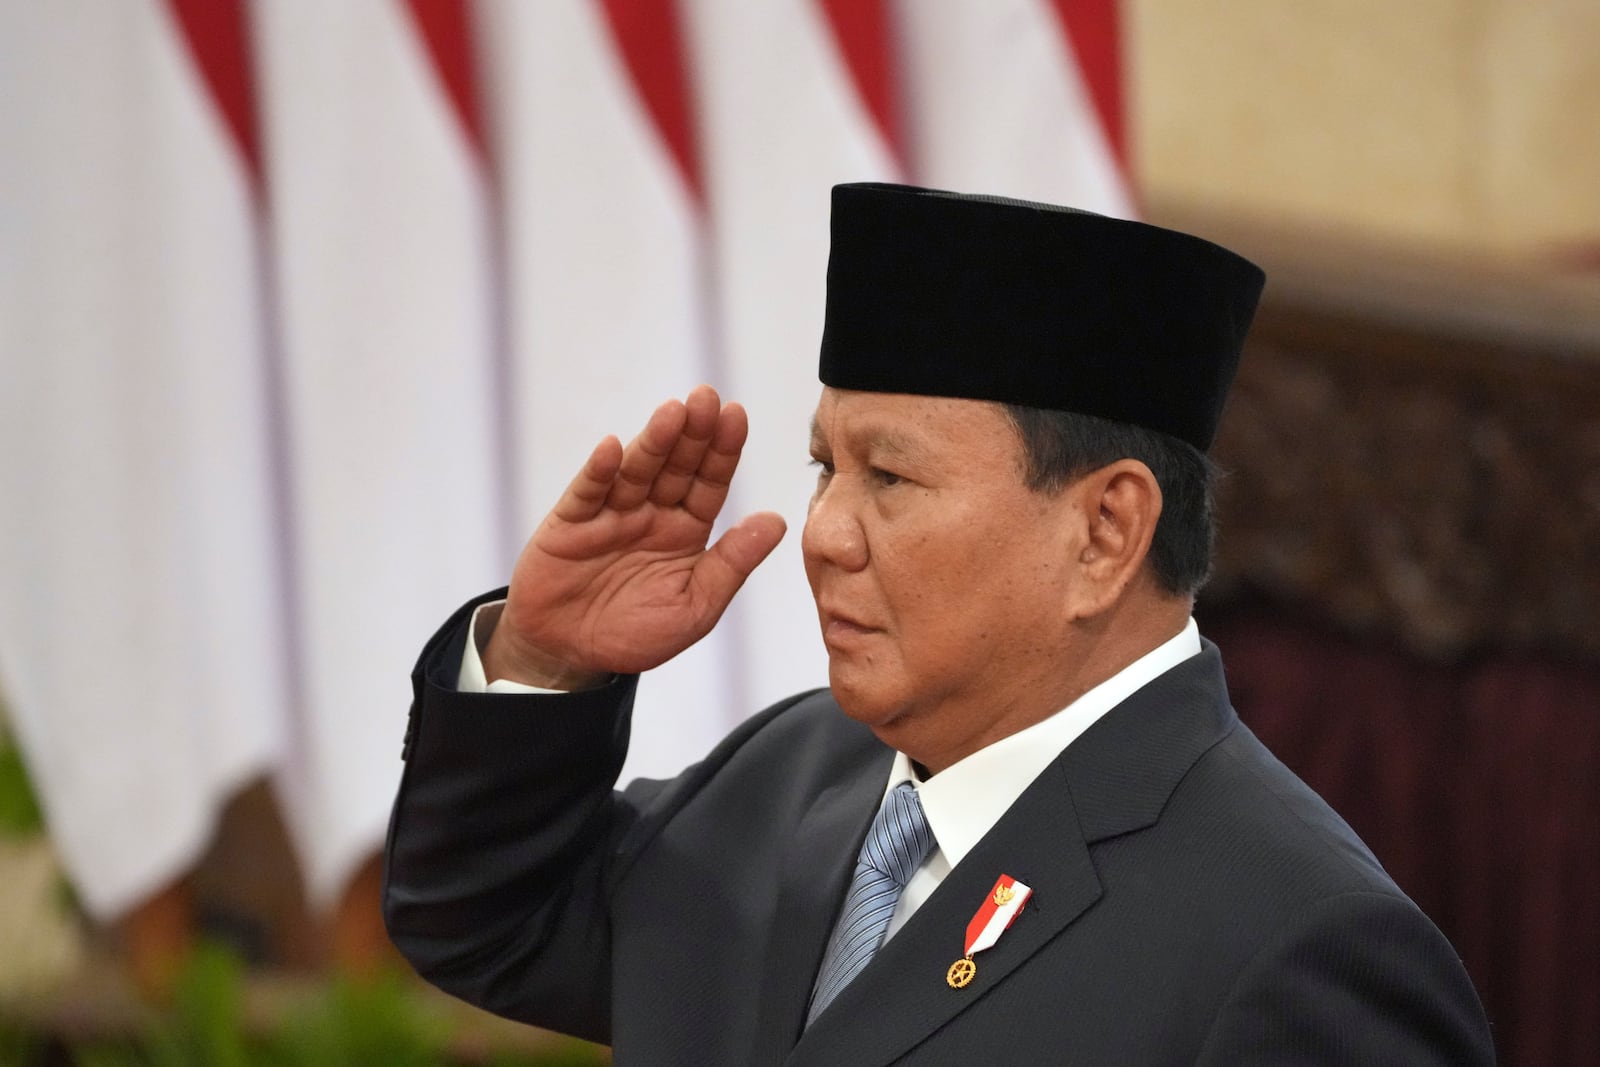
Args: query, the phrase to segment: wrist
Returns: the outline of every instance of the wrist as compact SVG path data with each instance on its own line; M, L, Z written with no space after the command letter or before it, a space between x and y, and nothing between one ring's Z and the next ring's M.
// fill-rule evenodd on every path
M559 657L516 640L509 631L498 626L505 604L484 606L477 620L475 636L486 680L490 683L501 680L544 689L570 691L595 688L608 683L612 677L611 673L594 671L572 665Z

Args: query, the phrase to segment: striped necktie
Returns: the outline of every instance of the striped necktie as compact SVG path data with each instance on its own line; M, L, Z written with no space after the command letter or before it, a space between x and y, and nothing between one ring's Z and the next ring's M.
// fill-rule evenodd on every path
M848 893L829 942L815 984L807 1020L808 1027L839 992L867 965L883 940L904 886L936 845L912 782L901 782L886 796L862 845Z

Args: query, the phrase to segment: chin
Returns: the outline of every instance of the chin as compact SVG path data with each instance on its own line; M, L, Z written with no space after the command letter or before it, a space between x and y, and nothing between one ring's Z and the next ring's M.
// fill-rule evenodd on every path
M830 688L835 701L847 716L871 728L882 737L883 731L891 727L903 714L903 704L861 676L859 672L839 669L835 666L830 668Z

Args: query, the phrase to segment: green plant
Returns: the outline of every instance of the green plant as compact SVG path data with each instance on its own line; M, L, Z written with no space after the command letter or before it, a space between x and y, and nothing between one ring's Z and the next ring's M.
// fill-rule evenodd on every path
M178 976L171 1010L151 1018L145 1033L130 1041L100 1043L73 1049L74 1067L431 1067L448 1062L450 1027L436 1012L424 1009L409 983L396 973L365 979L335 978L264 1032L252 1033L243 1009L244 969L237 956L222 947L207 944L197 949ZM596 1067L609 1061L593 1046L574 1041L542 1054L505 1053L491 1058L490 1067Z
M44 1051L44 1042L38 1035L12 1023L8 1020L0 1019L0 1065L7 1067L29 1067L40 1062Z
M211 944L197 947L178 976L171 1010L153 1020L146 1033L136 1041L89 1046L74 1050L75 1067L254 1067L261 1063L247 1042L242 1024L242 964L230 951Z
M421 1016L398 976L391 974L372 979L336 978L324 995L308 1010L288 1020L286 1025L266 1043L260 1063L277 1067L323 1067L334 1064L362 1067L431 1067L443 1061L449 1032L441 1022Z
M36 836L43 831L44 825L41 811L20 752L11 738L0 731L0 836L16 838Z

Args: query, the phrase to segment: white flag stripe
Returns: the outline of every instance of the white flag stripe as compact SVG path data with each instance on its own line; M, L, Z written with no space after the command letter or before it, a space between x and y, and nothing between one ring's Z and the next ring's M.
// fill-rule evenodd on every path
M500 1L479 7L493 113L492 134L505 212L512 377L512 415L520 532L530 534L600 438L613 432L626 441L659 402L707 379L697 208L637 93L597 4L526 4ZM705 754L735 723L723 634L721 630L642 681L625 775L668 776Z
M897 0L908 142L913 172L920 183L964 191L998 191L1010 196L1066 204L1119 217L1129 217L1133 211L1127 189L1058 18L1045 0Z
M335 4L264 0L254 6L278 287L281 342L290 411L294 533L304 704L283 792L315 902L328 903L357 864L380 845L400 768L395 752L410 695L406 675L423 638L470 591L502 582L510 561L494 533L497 496L490 353L488 218L484 177L405 6L392 0L348 0Z
M198 858L225 797L276 758L284 680L264 403L254 207L244 167L163 4L145 0L134 4L0 5L0 97L17 105L0 109L0 255L6 255L0 310L0 495L6 516L0 546L0 667L7 698L61 855L90 913L108 919L166 883Z

